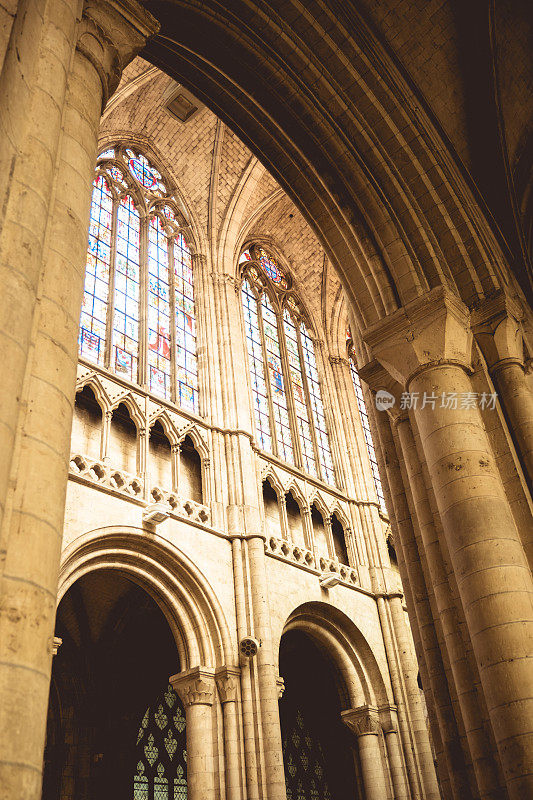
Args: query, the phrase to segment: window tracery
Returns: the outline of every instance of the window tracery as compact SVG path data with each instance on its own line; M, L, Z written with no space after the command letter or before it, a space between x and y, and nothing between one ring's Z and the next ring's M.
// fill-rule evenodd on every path
M85 284L79 336L80 355L132 381L147 385L149 390L194 412L198 412L198 378L196 344L196 325L191 251L182 232L178 209L161 175L142 154L128 147L117 147L104 152L99 156L93 188Z
M387 512L379 470L372 436L370 428L369 419L363 394L363 391L356 364L353 341L350 329L348 327L347 332L347 348L350 367L357 403L362 425L364 437L377 496L382 512L386 514Z
M313 342L302 308L291 290L290 280L274 257L259 245L252 245L241 254L240 263L243 271L242 296L246 340L250 369L255 421L260 448L333 485L335 479Z

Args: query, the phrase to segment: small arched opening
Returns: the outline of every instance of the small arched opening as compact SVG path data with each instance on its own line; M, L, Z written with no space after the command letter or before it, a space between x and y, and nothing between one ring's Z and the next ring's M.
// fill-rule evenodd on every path
M86 385L76 396L74 409L71 445L71 450L96 459L100 457L102 422L102 410L91 387Z
M180 462L179 492L180 496L198 503L203 503L202 465L200 456L196 449L193 441L190 436L186 436L181 445Z
M278 496L268 479L263 482L263 501L265 521L265 533L268 538L272 536L276 538L282 538L282 529Z
M150 469L151 479L152 483L165 489L171 491L174 487L171 444L160 421L158 419L150 429L149 447Z
M307 547L306 539L304 531L304 522L300 506L291 491L286 495L286 505L288 532L289 537L294 544L303 548Z
M111 467L121 469L131 474L137 474L137 462L138 434L136 425L131 416L128 408L124 403L120 403L114 411L112 415L109 433L108 455Z
M347 565L349 564L349 560L344 529L342 524L336 514L333 514L331 520L331 527L334 550L336 559L341 563Z
M325 524L323 516L316 504L311 505L311 518L315 545L317 552L320 556L329 557L329 551Z

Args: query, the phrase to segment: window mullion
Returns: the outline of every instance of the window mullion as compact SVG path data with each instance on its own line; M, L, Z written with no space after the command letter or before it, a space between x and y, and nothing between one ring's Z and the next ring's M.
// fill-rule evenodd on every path
M104 353L104 368L109 369L111 365L113 327L115 308L115 285L116 263L117 241L117 226L118 208L120 200L114 195L111 228L111 244L108 292L108 307L106 323L106 337Z
M148 321L147 317L148 311L148 233L149 219L147 214L143 213L140 219L139 275L139 347L138 382L145 389L148 385Z
M265 384L267 395L269 410L271 433L272 449L275 456L279 457L278 438L274 409L271 384L268 363L268 356L266 348L266 343L263 322L263 311L261 301L261 296L257 296L253 293L256 298L258 323L260 334L263 357L263 367Z
M292 432L294 459L295 465L300 468L303 468L303 462L302 447L297 415L294 400L294 396L290 369L290 365L285 337L285 330L283 322L283 307L280 312L276 314L280 343L280 349L288 404L287 408Z
M176 327L176 299L174 261L174 236L167 237L168 257L169 283L169 309L170 341L171 350L170 369L171 380L170 393L170 398L173 402L177 402L177 366L176 362L177 356Z
M321 462L316 430L317 422L312 404L305 364L300 328L301 320L295 325L302 378L308 414L309 421L317 472L321 479L325 481Z

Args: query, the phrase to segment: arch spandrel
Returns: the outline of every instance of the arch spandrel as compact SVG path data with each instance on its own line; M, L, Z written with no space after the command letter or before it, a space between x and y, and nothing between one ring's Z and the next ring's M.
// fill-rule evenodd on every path
M142 587L153 597L168 621L175 640L183 670L201 664L212 668L234 663L234 651L227 622L214 590L197 566L180 550L165 540L147 536L146 531L137 528L116 526L96 529L74 539L64 550L60 568L57 605L75 580L90 572L103 568L118 570Z

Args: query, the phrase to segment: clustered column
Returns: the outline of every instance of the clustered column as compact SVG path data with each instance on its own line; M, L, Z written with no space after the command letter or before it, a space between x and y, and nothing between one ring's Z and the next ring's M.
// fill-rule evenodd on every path
M442 403L418 403L412 412L429 474L481 682L484 698L509 795L518 800L533 793L533 674L525 643L533 637L533 623L531 605L531 575L479 410L476 406L451 408ZM468 311L454 294L443 287L438 287L366 331L364 337L378 360L407 391L418 397L436 399L446 395L470 396L473 388L468 375L472 342Z

